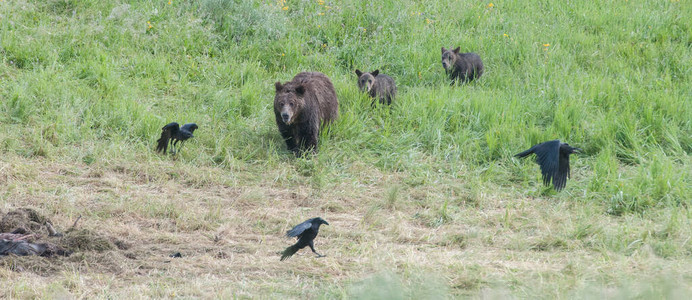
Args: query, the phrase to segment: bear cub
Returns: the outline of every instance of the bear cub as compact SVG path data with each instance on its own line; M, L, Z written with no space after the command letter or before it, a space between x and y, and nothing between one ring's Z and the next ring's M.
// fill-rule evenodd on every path
M480 77L483 73L484 67L480 57L474 53L459 53L460 47L453 49L446 49L442 46L441 50L442 54L442 64L446 72L450 77L453 85L457 79L464 83L465 83Z
M358 77L358 86L361 91L369 93L370 97L378 99L380 104L385 104L390 105L396 95L397 91L396 85L393 79L389 76L379 73L379 69L368 73L362 72L356 68L355 72Z
M288 149L298 156L302 155L306 151L317 151L318 138L321 128L334 120L338 117L338 100L332 83L326 75L318 72L301 72L290 81L283 84L279 82L275 83L276 92L274 102L274 109L276 121L279 131L286 143Z

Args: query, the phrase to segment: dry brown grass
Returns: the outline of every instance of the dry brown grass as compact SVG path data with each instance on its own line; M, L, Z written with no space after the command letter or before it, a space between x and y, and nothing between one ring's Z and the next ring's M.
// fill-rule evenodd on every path
M333 297L366 295L369 289L384 288L377 278L386 278L384 286L403 281L403 286L430 286L430 279L451 294L497 296L507 291L520 296L565 296L565 291L579 290L592 285L614 285L663 276L689 280L689 226L687 219L666 238L680 244L685 253L673 253L667 256L646 242L647 232L665 232L665 224L633 216L617 218L608 216L592 206L543 198L520 197L514 192L486 190L478 192L458 180L444 177L432 178L436 184L410 185L405 174L384 174L370 167L354 165L362 179L324 183L316 188L310 176L301 176L290 160L277 169L263 170L262 177L252 175L259 170L246 170L242 174L214 168L196 168L179 161L155 161L144 164L113 163L88 166L80 163L58 162L9 156L0 160L0 213L27 206L40 211L64 231L81 214L79 228L91 230L111 239L125 241L123 248L106 252L80 251L67 258L5 257L0 277L6 288L0 290L4 297L14 298L71 296L80 298L135 297L222 297L264 295L274 297ZM279 262L279 252L293 242L282 234L297 222L320 215L331 223L321 231L315 246L328 257L317 259L305 249L286 262ZM445 201L454 202L444 213L439 205ZM174 252L182 252L183 258L169 258ZM359 282L374 275L375 283ZM665 220L667 216L654 216L652 220ZM689 292L688 283L681 287Z

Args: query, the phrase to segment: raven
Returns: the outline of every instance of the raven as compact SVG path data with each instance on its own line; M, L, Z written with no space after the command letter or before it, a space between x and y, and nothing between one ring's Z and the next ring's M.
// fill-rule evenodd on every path
M299 250L307 246L309 246L314 253L319 257L323 257L326 255L321 255L315 251L313 241L317 235L321 224L329 225L329 223L320 217L309 219L286 232L286 237L297 237L298 239L297 243L285 249L280 260L282 261L290 257Z
M515 155L515 157L523 158L533 153L536 154L536 162L540 165L544 184L548 185L552 182L555 190L560 191L565 187L566 179L570 176L569 155L581 150L583 149L572 147L566 143L562 143L558 140L553 140L538 144L525 151Z
M158 144L156 150L157 151L165 153L170 143L171 148L176 147L178 142L181 142L180 148L187 139L193 137L193 132L199 127L194 123L190 123L186 124L181 127L175 121L164 126L162 129L161 137L157 141ZM176 151L172 150L173 154Z

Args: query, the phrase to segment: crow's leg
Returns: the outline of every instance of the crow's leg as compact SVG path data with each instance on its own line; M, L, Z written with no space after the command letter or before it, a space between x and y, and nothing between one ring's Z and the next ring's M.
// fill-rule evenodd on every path
M326 255L319 254L318 251L317 253L314 247L313 241L310 241L309 244L310 249L311 247L312 252L316 254L317 256L317 258L325 257Z
M170 141L170 146L171 150L168 152L171 154L176 154L177 151L175 149L175 144L177 143L177 139L174 143L174 141L172 138Z
M180 144L181 145L177 148L178 152L180 152L185 142L186 141L181 141Z

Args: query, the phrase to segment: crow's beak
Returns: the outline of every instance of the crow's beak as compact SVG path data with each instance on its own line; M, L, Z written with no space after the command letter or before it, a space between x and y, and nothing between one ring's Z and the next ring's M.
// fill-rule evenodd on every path
M573 151L576 152L583 153L583 150L580 148L574 148Z
M326 221L324 221L324 224L328 225L330 224Z

